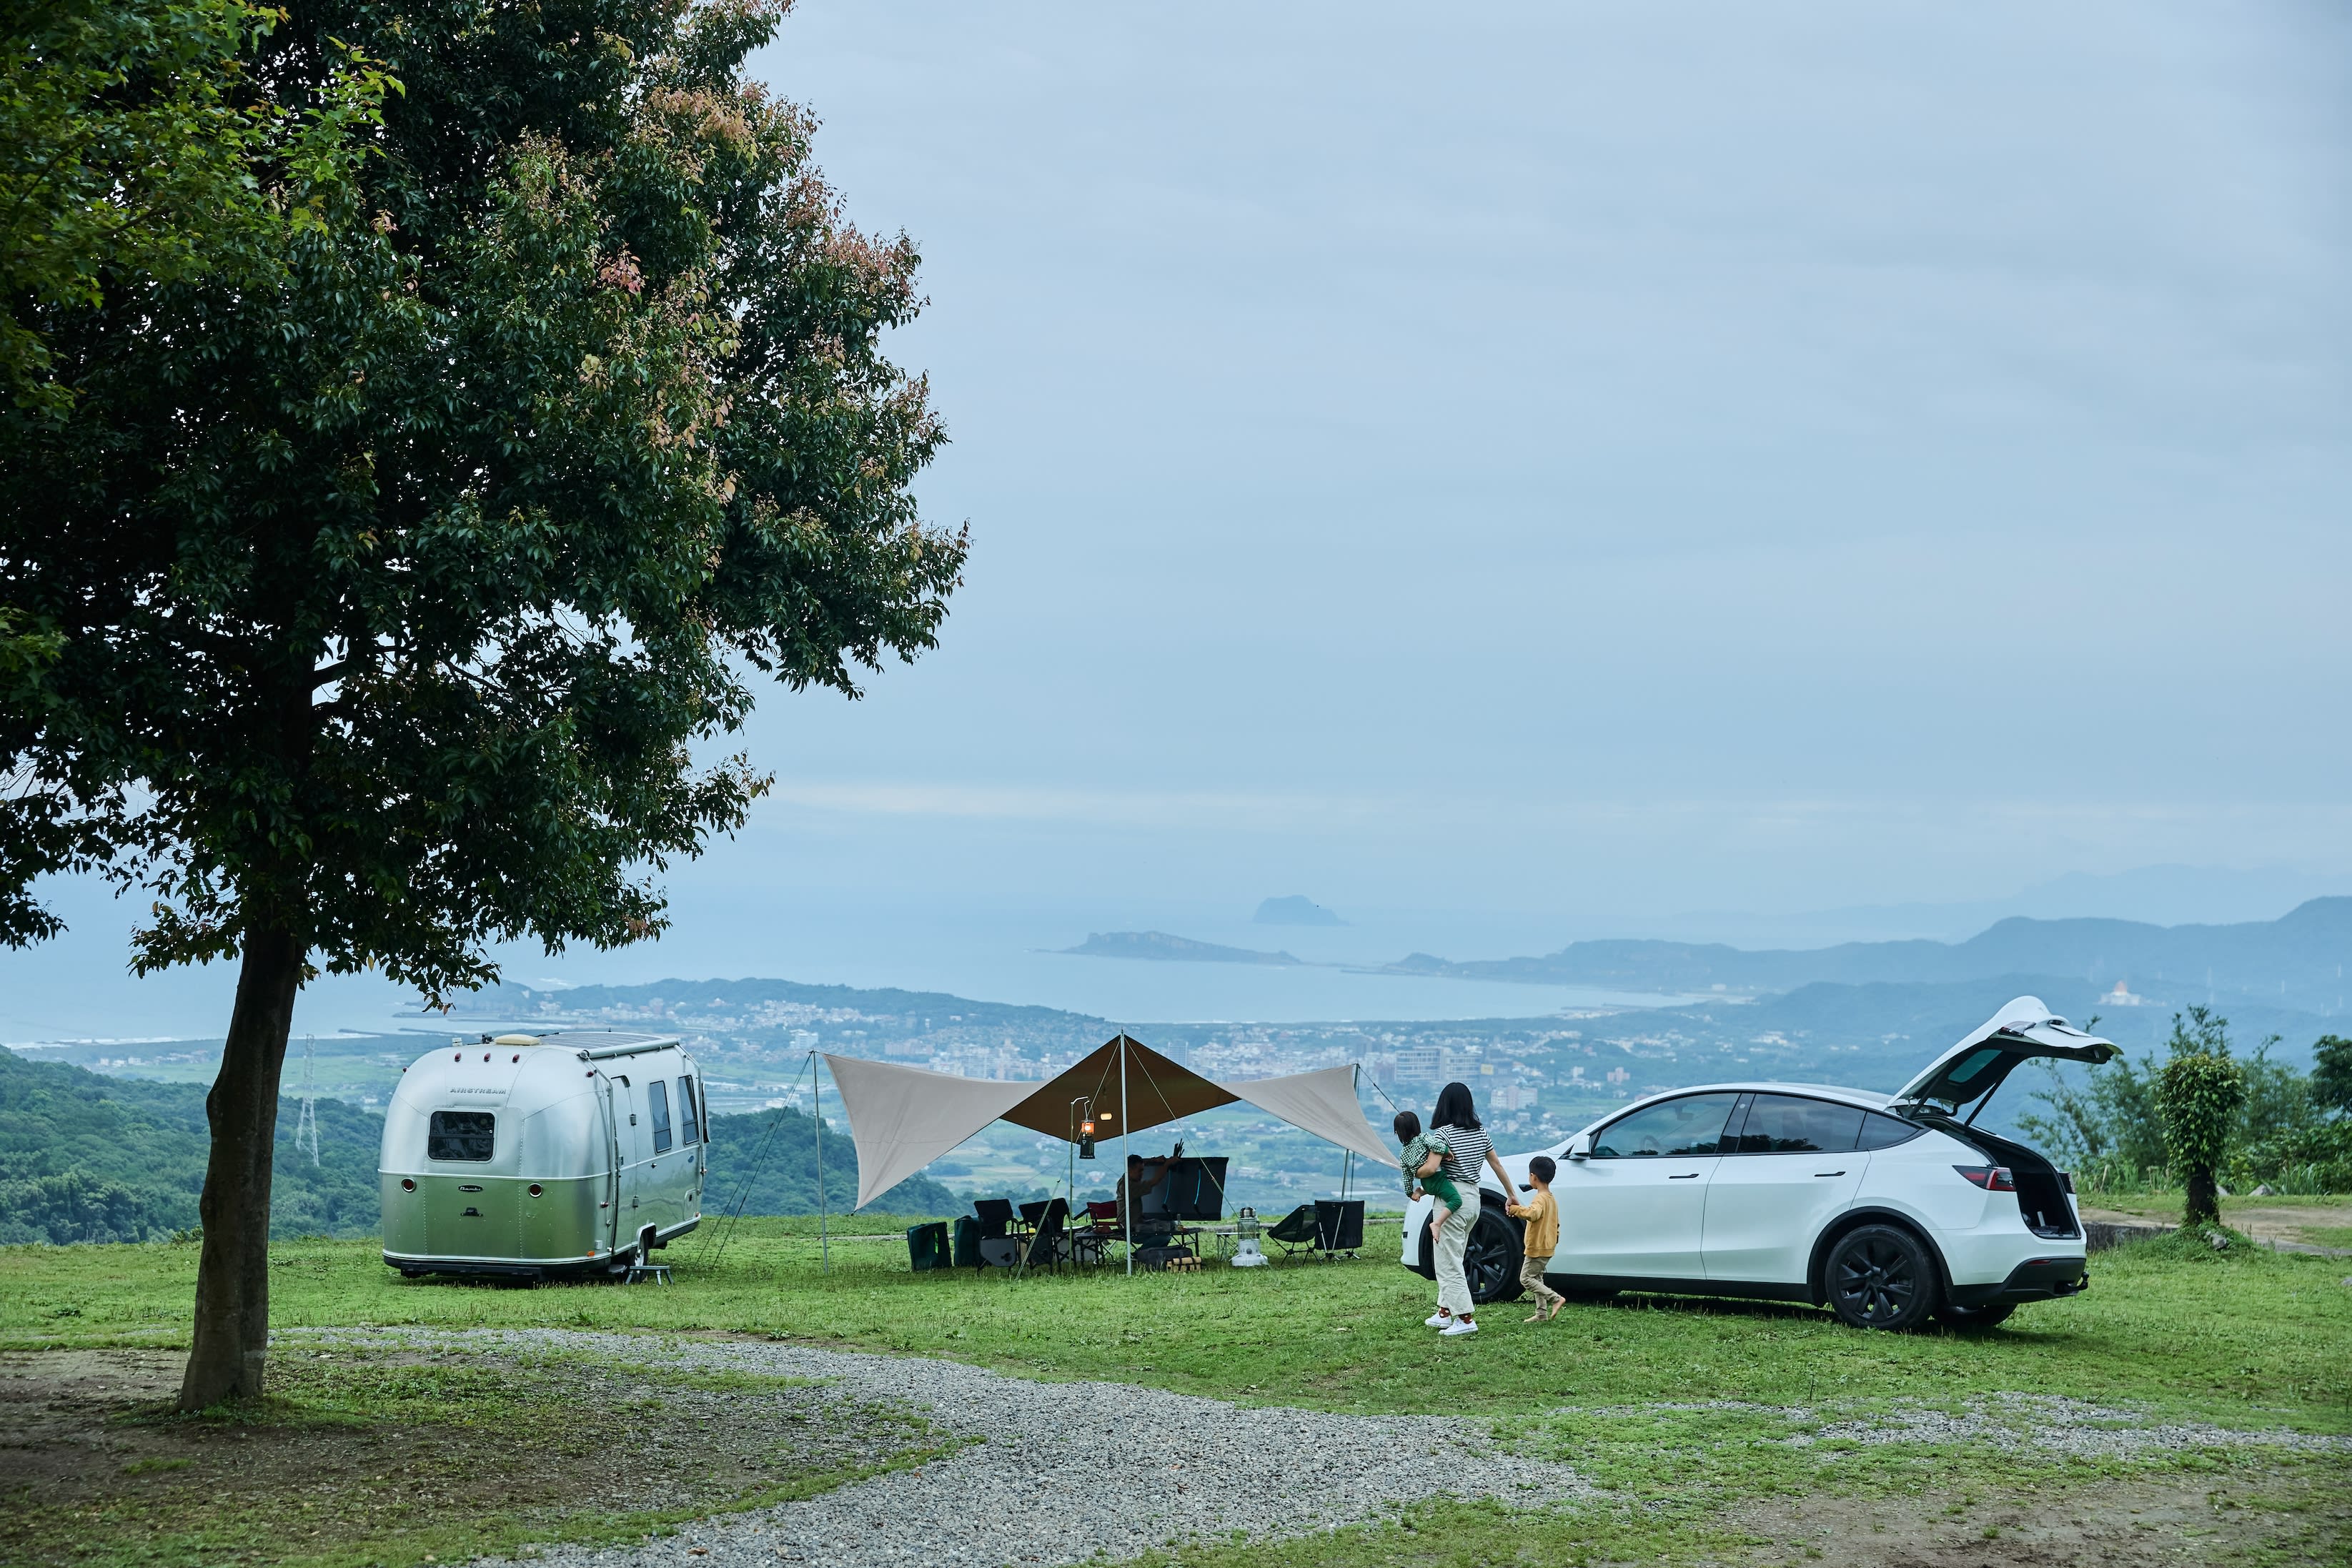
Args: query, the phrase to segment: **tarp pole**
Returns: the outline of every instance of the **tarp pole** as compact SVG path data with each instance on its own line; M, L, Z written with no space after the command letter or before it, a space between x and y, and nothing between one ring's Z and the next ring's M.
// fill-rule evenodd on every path
M1339 1197L1344 1205L1348 1197L1352 1165L1353 1151L1343 1148L1342 1181ZM1351 1084L1360 1100L1360 1097L1361 1063L1354 1063Z
M1132 1233L1133 1208L1138 1195L1129 1158L1128 1130L1130 1122L1127 1075L1128 1040L1123 1031L1119 1037L1122 1189L1124 1199L1121 1205L1126 1246L1126 1272L1130 1278L1133 1272L1134 1253Z
M822 1137L824 1127L822 1117L821 1083L818 1075L817 1053L813 1049L810 1054L813 1101L815 1119L814 1141L816 1152L815 1165L818 1194L820 1204L821 1271L829 1273L829 1226L822 1160Z

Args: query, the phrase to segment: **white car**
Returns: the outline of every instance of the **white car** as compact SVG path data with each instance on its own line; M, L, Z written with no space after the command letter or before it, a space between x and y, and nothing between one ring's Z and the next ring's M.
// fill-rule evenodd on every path
M2088 1285L2084 1241L2070 1177L2032 1149L1969 1125L2013 1068L2035 1057L2102 1064L2118 1054L2114 1044L2075 1029L2032 996L2015 999L1895 1094L1773 1081L1700 1085L1650 1096L1611 1114L1559 1145L1503 1159L1516 1185L1536 1152L1553 1157L1561 1235L1546 1280L1570 1298L1602 1299L1625 1290L1799 1300L1827 1306L1853 1326L1906 1330L1934 1318L1952 1326L1991 1326L2021 1303L2073 1295ZM1489 1169L1466 1258L1475 1300L1505 1300L1518 1293L1520 1223L1506 1216ZM1433 1275L1425 1197L1412 1205L1402 1226L1403 1264Z

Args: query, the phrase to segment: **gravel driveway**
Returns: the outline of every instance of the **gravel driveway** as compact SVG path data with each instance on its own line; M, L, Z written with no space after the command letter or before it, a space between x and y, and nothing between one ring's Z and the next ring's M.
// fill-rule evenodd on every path
M822 1381L811 1399L912 1410L951 1436L982 1439L915 1469L887 1473L810 1500L699 1521L674 1536L627 1548L542 1547L538 1561L568 1568L772 1568L781 1560L855 1568L919 1564L995 1565L1129 1559L1150 1548L1242 1532L1257 1539L1300 1535L1360 1522L1406 1502L1443 1494L1536 1507L1587 1489L1567 1466L1503 1453L1483 1420L1430 1416L1369 1416L1247 1405L1116 1384L1031 1382L955 1363L830 1351L779 1343L688 1341L664 1352L669 1364ZM398 1331L301 1335L387 1347L401 1342L509 1354L541 1352L643 1353L643 1338L559 1331L487 1331L457 1333Z

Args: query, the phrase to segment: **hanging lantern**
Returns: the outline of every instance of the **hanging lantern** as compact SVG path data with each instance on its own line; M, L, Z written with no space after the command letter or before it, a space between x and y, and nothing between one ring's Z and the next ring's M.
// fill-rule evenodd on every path
M1095 1138L1096 1134L1096 1122L1090 1118L1080 1122L1078 1147L1078 1159L1092 1160L1096 1158Z

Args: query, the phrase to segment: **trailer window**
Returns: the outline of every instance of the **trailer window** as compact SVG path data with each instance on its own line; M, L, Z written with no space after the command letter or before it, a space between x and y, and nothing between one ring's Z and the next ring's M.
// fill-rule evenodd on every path
M649 1079L648 1095L655 1150L656 1153L668 1151L672 1145L672 1131L667 1083L662 1079Z
M490 1111L439 1110L429 1113L426 1155L429 1160L488 1162L494 1156L496 1114Z
M689 1145L699 1142L695 1080L690 1075L678 1079L680 1123L682 1141Z

